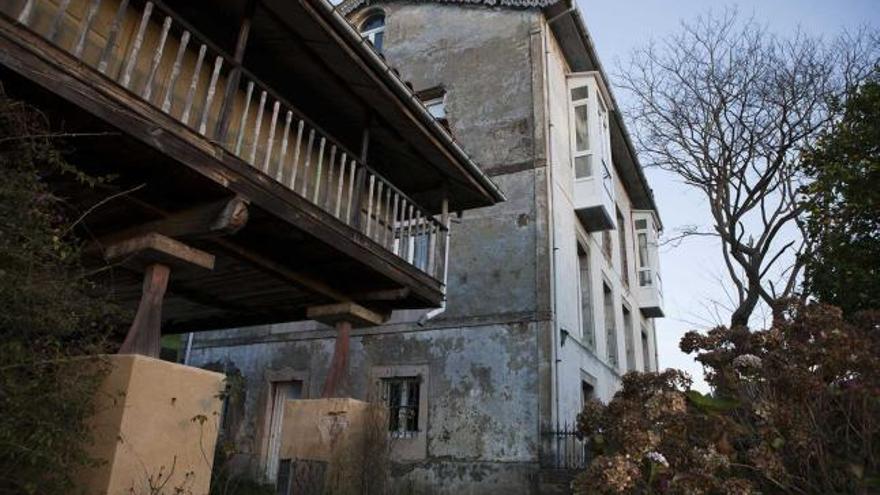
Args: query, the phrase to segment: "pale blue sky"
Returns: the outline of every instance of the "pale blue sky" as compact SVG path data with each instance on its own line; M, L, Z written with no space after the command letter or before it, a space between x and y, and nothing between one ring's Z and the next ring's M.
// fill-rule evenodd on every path
M577 0L606 71L613 75L627 60L632 49L644 45L652 38L661 38L678 30L681 21L690 19L710 9L721 10L728 6L737 6L741 14L750 15L776 33L785 34L799 28L806 32L831 37L842 30L863 25L880 26L880 0L742 0L738 1L680 0ZM661 263L665 289L666 318L658 320L657 330L660 365L688 370L694 377L697 387L704 389L701 368L689 357L678 350L678 341L688 329L712 327L720 316L724 322L729 315L722 309L716 314L710 301L726 299L719 283L723 274L717 245L706 237L689 240L675 248L662 248ZM666 173L653 169L647 171L667 233L685 225L710 225L707 210L700 196ZM614 90L621 105L626 105L626 94L619 90Z

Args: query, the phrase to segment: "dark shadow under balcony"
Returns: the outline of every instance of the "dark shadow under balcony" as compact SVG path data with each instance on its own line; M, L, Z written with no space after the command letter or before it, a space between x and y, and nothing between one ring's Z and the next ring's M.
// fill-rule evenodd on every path
M390 91L396 81L370 56L320 2L292 3L278 11L252 1L249 27L254 45L265 53L267 40L311 56L292 69L287 58L275 64L302 84L271 87L242 64L245 50L240 37L230 56L222 46L230 41L217 28L240 7L237 2L218 2L205 32L220 33L210 40L186 19L157 2L29 0L6 5L0 17L0 73L6 93L34 104L67 133L91 135L75 138L71 160L89 173L115 175L113 187L85 195L70 181L58 180L55 189L85 210L111 196L119 198L91 211L82 225L100 264L105 244L152 228L217 257L213 269L188 266L173 271L163 317L165 331L187 331L304 319L307 307L351 300L377 311L437 306L442 302L447 259L449 210L491 204L501 196L457 147L420 115L418 107ZM228 208L242 208L248 219L235 232L174 234L182 223L205 214L220 215ZM103 273L123 300L137 301L142 278L137 270L120 262ZM332 79L340 87L354 76L373 80L371 97L361 97L323 82ZM315 60L322 51L349 58L348 77ZM300 110L327 99L338 90L338 102L318 115ZM311 17L311 24L298 21L300 29L284 21L294 8ZM265 71L265 55L255 58L256 69ZM308 48L323 34L325 41L317 48ZM294 104L294 98L313 103Z

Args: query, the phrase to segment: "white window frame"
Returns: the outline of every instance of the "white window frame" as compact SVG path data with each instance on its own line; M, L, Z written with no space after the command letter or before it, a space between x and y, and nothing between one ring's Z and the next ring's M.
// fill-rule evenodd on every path
M433 117L438 120L447 120L445 93L444 95L426 100L423 103ZM434 111L435 107L440 109L439 113Z
M590 96L594 91L586 81L583 81L578 84L570 85L568 89L569 107L569 119L571 166L573 172L576 180L583 180L593 178L595 162L593 155L593 133L591 128L594 120L590 117L591 107L591 100ZM577 149L577 123L576 108L582 106L586 106L586 147L582 150ZM577 176L577 170L576 163L577 159L582 157L587 157L588 174L581 176ZM573 99L572 93L576 89L585 88L587 92L587 96L583 98Z
M386 30L386 16L384 12L380 10L373 10L366 14L358 25L358 29L362 37L366 38L372 44L376 51L381 53L383 51L385 38L384 34ZM381 15L382 21L381 26L364 30L359 27L365 25L370 20ZM382 43L378 46L376 46L376 37L378 34L382 34Z

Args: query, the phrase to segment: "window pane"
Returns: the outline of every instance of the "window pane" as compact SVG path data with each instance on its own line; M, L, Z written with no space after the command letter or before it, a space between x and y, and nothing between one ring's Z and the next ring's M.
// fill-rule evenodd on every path
M381 53L383 48L383 43L384 33L381 31L377 31L372 37L372 42L376 51Z
M647 221L643 219L641 219L635 221L635 228L639 230L642 230L647 229Z
M572 101L582 100L588 98L588 86L580 86L582 87L571 88L571 97Z
M586 178L592 176L591 155L585 155L581 156L575 157L575 174L576 178Z
M647 235L644 233L639 233L638 236L639 263L639 266L643 268L649 266L648 258L647 243Z
M575 151L584 151L589 149L589 136L588 125L587 104L576 105L574 109L575 121Z
M385 16L382 14L376 14L371 16L367 19L361 24L361 30L362 32L383 27L385 24Z
M438 119L446 119L445 105L442 98L431 100L424 102L428 110L431 115Z
M593 326L593 321L591 293L591 279L589 267L589 256L585 253L579 253L578 259L580 275L580 285L582 330L582 334L585 344L592 349L595 347L595 340Z

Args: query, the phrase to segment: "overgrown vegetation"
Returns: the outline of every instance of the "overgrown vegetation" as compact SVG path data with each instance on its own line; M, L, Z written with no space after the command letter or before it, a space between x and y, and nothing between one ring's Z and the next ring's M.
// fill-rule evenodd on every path
M8 99L0 86L0 308L0 441L0 493L48 494L76 492L69 476L78 469L99 462L86 455L90 434L86 421L94 412L93 397L107 366L83 366L70 362L72 358L106 351L108 337L120 321L120 312L101 295L87 280L80 262L80 244L72 237L72 215L62 198L53 195L47 185L48 178L62 176L79 181L83 187L92 187L97 181L76 171L59 150L58 136L53 135L44 117L36 110L23 103Z
M717 494L784 493L876 493L880 488L880 340L880 312L864 312L845 321L839 309L817 303L806 307L791 307L784 318L766 330L751 332L742 327L713 329L705 335L689 332L680 345L706 367L706 379L716 392L712 397L690 390L690 378L676 370L648 374L632 373L625 375L622 389L608 405L591 401L579 418L579 430L589 439L595 458L576 482L577 493L668 493Z
M814 180L805 191L807 198L807 235L813 245L813 255L806 262L806 291L821 301L840 307L847 314L875 307L880 299L880 197L880 85L880 66L873 74L846 103L843 118L819 142L816 148L804 156L805 170Z

